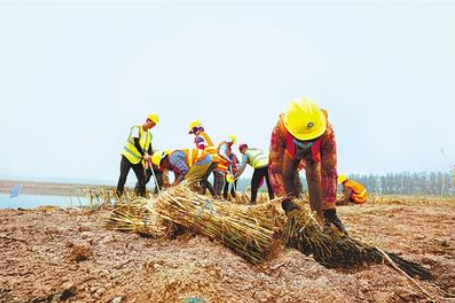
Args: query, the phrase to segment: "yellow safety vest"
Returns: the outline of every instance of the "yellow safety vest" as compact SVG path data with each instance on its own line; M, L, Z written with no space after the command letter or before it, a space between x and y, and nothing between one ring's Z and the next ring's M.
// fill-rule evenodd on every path
M262 150L253 148L250 148L244 153L249 157L251 166L255 169L262 168L268 165L268 157Z
M220 156L220 149L223 144L226 144L227 146L227 142L225 141L224 141L219 144L217 149L217 153L219 157L219 163L218 161L217 171L223 173L227 173L228 169L229 163L224 157ZM227 155L229 158L231 154L231 150L228 146L227 148Z
M187 164L189 168L193 167L195 164L196 163L201 160L209 154L205 151L200 149L182 149L181 152L182 150L185 154L187 158Z
M219 162L219 158L218 151L216 147L215 148L213 142L206 132L204 131L203 130L200 134L205 140L206 141L208 146L206 146L204 150L208 152L211 155L213 164L214 163L218 163Z
M127 158L132 164L137 164L141 162L142 156L137 149L134 144L134 139L132 135L132 132L135 127L139 127L140 145L143 151L147 151L148 148L152 139L152 135L147 131L147 136L143 136L144 129L143 131L142 125L138 125L131 127L129 136L125 146L121 154Z

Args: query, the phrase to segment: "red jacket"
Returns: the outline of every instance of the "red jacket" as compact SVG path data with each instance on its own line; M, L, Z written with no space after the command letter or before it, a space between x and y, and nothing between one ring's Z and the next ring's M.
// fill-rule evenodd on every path
M314 145L305 151L300 150L293 141L294 139L284 126L281 115L279 120L272 132L269 159L269 173L270 181L274 191L278 197L298 197L299 193L295 179L298 174L299 167L305 167L311 205L315 205L320 210L334 209L335 205L337 186L337 160L335 135L331 125L327 124L327 129L325 133L315 141Z

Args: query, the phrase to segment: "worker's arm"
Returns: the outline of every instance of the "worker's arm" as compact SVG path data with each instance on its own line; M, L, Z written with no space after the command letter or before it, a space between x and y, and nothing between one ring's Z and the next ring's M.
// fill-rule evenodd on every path
M145 155L144 154L143 150L140 145L140 140L141 139L137 138L132 139L134 140L134 145L141 155Z
M328 124L327 130L322 140L320 152L321 152L321 160L322 194L322 201L324 210L332 209L336 208L335 204L337 191L337 150L336 143L335 134L330 124Z
M179 184L183 179L181 176L181 174L177 173L179 172L174 171L174 183L173 181L172 186L175 186Z
M350 199L353 192L354 191L350 188L346 186L343 186L343 199L342 197L341 203L345 204L349 202Z
M148 148L148 154L151 156L153 153L153 149L151 141Z
M163 188L167 188L170 187L171 183L170 185L169 175L169 171L168 170L164 170L166 171L163 171Z
M175 176L175 180L173 184L174 185L176 185L180 183L184 178L187 173L188 173L189 169L188 165L186 163L186 155L181 151L176 151L174 152L173 152L169 159L169 161L174 172Z
M220 148L219 152L219 156L225 159L228 163L232 163L231 159L230 159L227 154L228 150L228 147L226 143L225 143L221 145Z
M285 153L283 157L283 180L285 192L287 197L295 198L299 198L300 193L299 192L299 187L296 181L296 174L298 177L298 164L300 161L295 160L290 157Z
M242 158L242 162L237 166L236 177L237 178L241 176L241 175L244 171L246 167L246 166L249 162L249 158L245 153Z
M205 131L201 131L203 132L200 132L200 134L204 139L207 142L208 146L214 146L213 142L209 136Z
M310 204L311 209L316 212L321 220L323 216L322 211L322 199L321 170L321 165L317 162L312 159L308 159L306 162L306 180L307 178L309 196Z
M131 136L133 137L133 141L134 145L138 151L141 155L144 155L144 152L141 146L140 145L140 126L136 126L138 127L134 127L131 132Z
M272 188L277 197L282 197L286 196L286 194L283 179L283 160L285 152L285 147L284 138L278 123L272 131L270 148L269 149L269 168L268 166L269 173L269 177Z
M294 210L298 210L299 206L292 201L292 199L299 196L299 189L295 179L298 175L297 168L298 164L298 160L294 160L285 152L285 140L279 125L277 125L273 131L272 135L269 158L269 176L270 182L275 193L279 197L283 197L282 204L283 210L288 214Z
M231 156L232 154L232 158L233 164L232 162L233 169L233 173L236 173L238 171L239 165L239 160L236 154L232 153Z

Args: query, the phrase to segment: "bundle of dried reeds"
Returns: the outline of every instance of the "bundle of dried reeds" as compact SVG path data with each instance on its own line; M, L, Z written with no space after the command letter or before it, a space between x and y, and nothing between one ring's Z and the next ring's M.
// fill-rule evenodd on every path
M110 220L115 222L115 229L128 230L141 234L156 237L163 237L171 233L172 227L163 220L156 211L154 199L137 198L129 200L125 200L125 203L119 203L113 211L110 217Z
M312 255L315 260L328 267L349 267L367 264L384 262L384 256L382 252L374 246L360 241L329 228L323 228L315 218L309 209L303 209L298 211L294 211L289 214L289 219L285 225L283 237L287 246L297 249L307 255ZM429 271L418 264L406 260L392 253L387 253L391 260L400 268L405 272L412 277L419 276L424 279L431 279L432 275Z
M252 210L252 209L244 206L220 201L199 195L193 192L186 186L182 185L167 190L159 195L156 199L155 209L162 219L166 220L185 227L197 233L219 241L246 259L254 263L260 262L266 258L272 246L275 222L273 218L268 215L269 211L265 208Z

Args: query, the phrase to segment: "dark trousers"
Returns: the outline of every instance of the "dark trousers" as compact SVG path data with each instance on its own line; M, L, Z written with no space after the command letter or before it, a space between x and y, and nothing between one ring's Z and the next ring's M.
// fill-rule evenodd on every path
M124 192L124 186L126 182L128 174L131 168L132 168L137 178L138 182L138 191L141 196L145 196L145 174L144 169L142 163L134 164L130 163L128 159L124 156L122 156L120 167L120 174L117 187L117 194L120 198Z
M161 191L163 188L164 181L163 176L163 172L160 172L158 169L154 169L155 177L156 175L156 180ZM147 187L146 186L150 180L153 174L151 168L148 168L145 172L145 185L143 186ZM135 192L139 193L139 182L136 182L135 188ZM154 194L158 194L158 188L155 183L154 186Z
M231 188L230 192L232 197L235 198L236 196L237 180L235 180L233 184L232 186L231 184ZM228 192L230 183L226 182L225 183L223 191L223 196L226 200L228 197Z
M220 198L221 196L222 190L224 186L225 178L225 173L217 172L219 171L214 171L214 189L215 197Z
M268 193L270 200L274 199L274 193L269 180L268 171L268 165L266 166L261 168L255 169L252 177L251 186L251 203L256 203L257 195L261 179L265 177Z
M208 170L207 171L204 175L201 182L202 184L202 189L203 189L202 193L205 194L206 189L208 189L212 196L215 196L215 192L213 187L211 183L208 180L208 179L210 175L216 167L217 167L218 163L212 163Z

